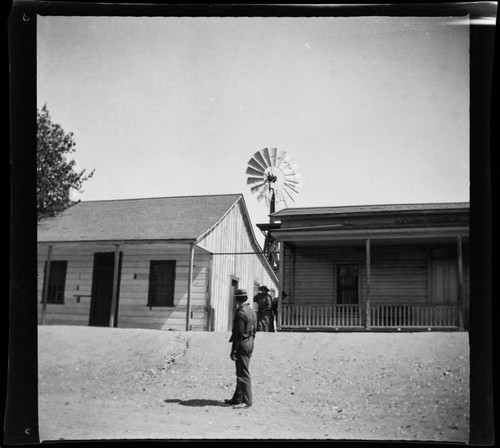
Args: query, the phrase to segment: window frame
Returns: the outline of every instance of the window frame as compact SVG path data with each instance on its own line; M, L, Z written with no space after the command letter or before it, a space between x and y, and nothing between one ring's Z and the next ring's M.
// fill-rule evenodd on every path
M151 310L154 306L155 308L162 307L166 307L171 308L175 307L175 294L176 272L176 260L150 260L148 290L147 305ZM157 284L153 282L155 276L154 267L160 265L171 266L172 272L172 283L169 287L169 294L166 294L162 301L158 301L154 295L154 288ZM166 282L164 286L167 286Z
M50 263L50 269L47 280L47 261L45 261L44 268L44 276L41 303L43 303L43 293L48 279L47 296L47 304L65 305L65 296L67 272L67 267L68 263L67 260L52 260ZM62 280L62 281L54 285L55 276L62 273L64 274L59 276ZM62 293L62 296L60 300L56 300L56 298L58 293ZM59 273L57 270L63 268Z
M337 305L350 305L352 304L347 304L339 303L338 290L338 281L339 283L338 274L338 265L357 265L358 272L357 291L357 303L352 305L357 305L362 303L362 280L361 276L362 274L362 262L357 260L352 260L354 261L348 260L350 261L342 261L334 262L334 286L333 284L334 304Z

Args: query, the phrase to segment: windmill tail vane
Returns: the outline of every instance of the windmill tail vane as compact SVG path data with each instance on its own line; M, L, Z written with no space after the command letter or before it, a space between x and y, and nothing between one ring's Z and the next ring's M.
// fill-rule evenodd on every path
M256 194L258 202L265 200L266 204L270 207L270 213L274 213L276 203L283 203L286 208L289 201L295 201L294 196L298 194L298 190L301 186L299 180L301 175L297 173L297 166L286 153L275 148L264 148L253 155L248 162L248 166L246 172L248 176L247 183L250 187L252 193Z

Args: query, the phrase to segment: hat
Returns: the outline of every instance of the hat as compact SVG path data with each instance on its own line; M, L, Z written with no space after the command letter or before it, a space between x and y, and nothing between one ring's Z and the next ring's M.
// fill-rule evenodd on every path
M248 297L247 292L245 289L236 289L235 292L234 296L236 300L243 301L247 300Z
M260 286L258 289L259 291L263 291L265 290L267 292L271 291L266 287L268 286L262 285L264 286Z

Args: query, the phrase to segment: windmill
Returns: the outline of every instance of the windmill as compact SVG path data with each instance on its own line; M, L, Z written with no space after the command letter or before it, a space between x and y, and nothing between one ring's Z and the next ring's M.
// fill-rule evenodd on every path
M246 173L248 175L247 182L250 186L251 192L257 195L257 199L260 203L263 199L269 208L270 214L275 213L276 203L283 203L286 208L290 201L294 202L294 196L298 194L298 190L301 186L299 181L300 175L296 172L297 167L289 156L283 151L278 151L277 148L264 148L254 154L248 162ZM270 223L257 225L265 235L264 252L268 260L275 271L278 271L278 255L279 253L278 244L268 232L273 228L273 222L271 217Z

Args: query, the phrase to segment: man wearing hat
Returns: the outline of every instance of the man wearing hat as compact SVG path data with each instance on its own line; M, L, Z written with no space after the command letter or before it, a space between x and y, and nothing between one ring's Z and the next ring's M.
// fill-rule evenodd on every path
M258 303L257 316L257 331L267 332L273 329L272 326L273 322L272 299L269 293L270 290L264 285L258 288L259 293L255 295L253 301Z
M249 369L250 359L253 351L256 328L256 318L254 310L247 302L248 298L246 289L237 289L235 292L236 308L236 314L233 323L232 334L229 342L232 342L230 357L235 362L236 368L236 388L232 398L224 401L236 408L249 408L252 404L251 378Z

